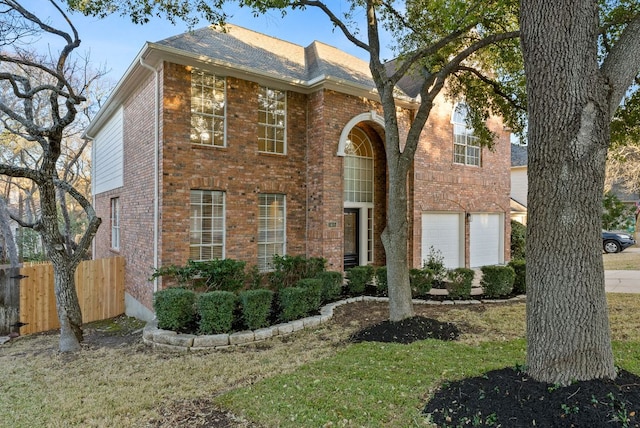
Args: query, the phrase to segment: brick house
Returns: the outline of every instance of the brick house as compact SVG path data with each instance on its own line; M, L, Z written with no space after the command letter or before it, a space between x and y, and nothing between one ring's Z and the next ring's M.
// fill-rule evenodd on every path
M363 264L385 265L385 256L380 237L386 218L386 167L384 145L384 124L367 63L319 41L304 47L231 25L224 33L211 26L145 45L85 133L93 142L93 189L95 209L104 222L95 239L94 258L122 255L126 260L127 313L147 320L151 315L153 292L163 285L147 281L156 266L185 263L189 259L235 258L268 271L273 254L323 256L332 270ZM409 253L412 266L420 266L432 247L441 251L448 267L469 266L504 263L509 253L509 182L510 152L509 136L497 117L488 124L499 137L493 150L479 147L470 130L466 128L464 104L454 104L440 96L424 129L410 177L410 232ZM408 87L397 92L402 129L406 129L416 107L417 94Z

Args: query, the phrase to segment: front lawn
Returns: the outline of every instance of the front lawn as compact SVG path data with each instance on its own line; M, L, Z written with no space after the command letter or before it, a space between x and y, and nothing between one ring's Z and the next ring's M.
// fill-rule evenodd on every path
M0 347L0 364L3 368L0 396L0 427L62 426L67 427L197 427L212 426L212 411L217 408L237 414L231 426L292 427L397 427L430 426L420 413L433 391L442 383L482 374L490 370L524 364L524 303L511 304L442 306L422 305L416 308L421 315L457 325L462 332L458 342L424 340L409 345L372 343L350 344L349 334L387 317L385 305L380 303L365 306L355 303L338 308L333 321L318 328L232 350L201 353L173 354L149 348L142 344L92 341L88 331L89 344L76 356L61 356L57 351L57 335L39 335L21 338ZM608 294L616 364L633 373L640 374L640 295Z

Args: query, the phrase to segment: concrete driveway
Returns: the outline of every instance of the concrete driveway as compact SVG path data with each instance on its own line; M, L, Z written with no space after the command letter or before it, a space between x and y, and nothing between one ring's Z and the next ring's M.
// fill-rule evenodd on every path
M640 266L638 266L638 270L605 270L605 288L606 292L621 293L640 293ZM640 253L640 247L634 246L623 251L626 252L631 252Z

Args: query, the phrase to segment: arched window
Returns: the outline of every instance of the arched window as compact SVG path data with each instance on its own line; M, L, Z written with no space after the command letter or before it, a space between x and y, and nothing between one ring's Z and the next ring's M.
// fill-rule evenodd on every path
M474 130L467 124L468 106L464 103L457 103L454 107L452 114L451 123L453 124L454 156L454 163L468 165L480 166L481 162L481 150L478 138L474 136Z
M371 142L366 134L360 128L354 127L350 132L345 148L344 169L344 202L360 202L373 203L374 170L374 166L373 152Z

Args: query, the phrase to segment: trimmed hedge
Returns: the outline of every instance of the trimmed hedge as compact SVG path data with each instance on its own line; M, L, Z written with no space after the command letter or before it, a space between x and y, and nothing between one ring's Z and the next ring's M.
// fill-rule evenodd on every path
M470 299L472 284L475 274L475 270L464 268L457 268L448 271L447 276L448 281L446 287L450 298L457 299Z
M281 289L278 293L278 304L279 312L278 319L283 322L286 322L302 318L308 313L308 305L307 296L308 292L305 288L299 287L289 287Z
M524 259L520 259L516 260L512 260L507 264L514 269L515 273L515 278L513 286L513 292L517 294L526 294L526 263Z
M269 321L274 295L273 291L265 289L256 289L254 290L248 290L240 293L239 298L241 305L242 320L245 326L249 329L253 330L269 326Z
M521 223L511 219L511 260L521 259L525 259L526 236L527 230L526 226Z
M199 332L203 334L214 334L227 333L231 331L234 319L234 311L236 306L237 298L234 293L227 291L214 291L201 294L197 300L197 309L200 316L199 325Z
M284 288L295 286L298 281L305 278L313 278L319 273L325 270L326 260L322 258L315 257L307 258L303 256L293 256L287 255L283 256L275 255L272 262L273 271L268 273L268 281L272 289L277 290Z
M379 296L388 296L388 281L387 270L386 266L383 266L376 268L375 273L376 294Z
M483 275L481 283L485 297L492 298L497 298L506 296L512 293L515 276L515 272L513 268L509 266L484 266L481 268Z
M322 303L322 289L323 283L321 279L317 278L307 278L305 279L301 279L296 285L306 290L305 298L307 303L307 314L318 310Z
M194 305L196 299L196 295L193 291L182 288L173 287L158 291L154 295L154 301L153 305L155 310L159 328L164 329L178 331L185 331L193 327L196 319L196 315Z
M322 302L330 302L334 301L338 299L342 293L343 283L343 275L341 272L329 271L325 271L318 273L316 277L322 281Z
M364 293L367 285L373 278L374 272L374 268L368 265L366 266L358 266L351 268L346 271L347 285L347 289L349 294L354 295L360 295Z

